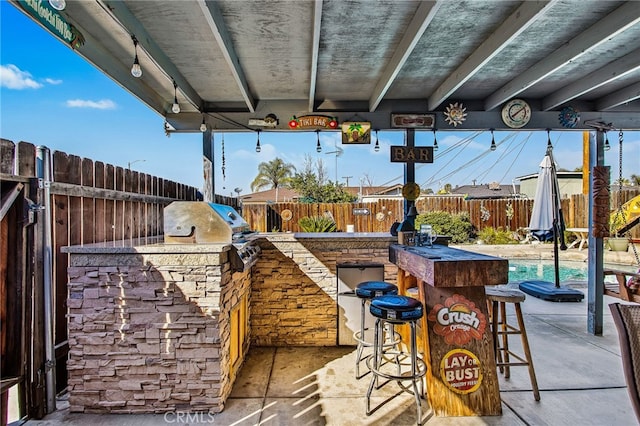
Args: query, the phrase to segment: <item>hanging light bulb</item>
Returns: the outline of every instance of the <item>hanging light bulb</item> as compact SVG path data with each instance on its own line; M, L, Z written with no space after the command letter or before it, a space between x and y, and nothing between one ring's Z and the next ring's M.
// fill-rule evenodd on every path
M256 146L255 151L259 153L260 151L261 153L260 138L260 130L257 130L257 142Z
M495 151L497 148L497 146L495 142L494 135L494 129L490 129L492 137L490 149L491 151Z
M318 130L316 130L317 136L317 141L316 150L319 154L322 150L322 146L321 148L319 133L321 132Z
M379 152L380 148L379 144L378 131L379 130L375 130L376 138L375 147L374 145L374 150L375 152Z
M434 136L434 140L433 147L434 151L437 151L438 149L438 145L436 135L436 130L434 127L433 132Z
M204 113L202 117L202 122L200 126L200 131L204 133L207 129L207 125L206 125Z
M131 69L131 73L133 77L140 78L142 75L142 70L138 60L137 49L138 41L135 35L131 35L134 45L134 53L135 51L134 61Z
M550 129L546 129L547 131L548 136L547 149L552 148L553 148L550 138Z
M49 0L49 5L50 3L51 7L58 11L61 11L65 9L66 5L66 1L64 0Z
M174 79L173 83L174 87L174 102L172 106L172 112L177 114L178 113L180 112L180 107L177 98L177 85Z
M609 151L611 147L608 139L608 134L609 133L605 132L605 137L604 148L603 146L604 151Z

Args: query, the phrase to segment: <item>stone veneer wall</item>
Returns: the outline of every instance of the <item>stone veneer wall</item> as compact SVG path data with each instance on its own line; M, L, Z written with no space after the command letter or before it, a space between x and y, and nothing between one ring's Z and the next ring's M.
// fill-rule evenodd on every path
M389 261L389 246L393 240L386 238L343 237L304 238L297 234L275 233L271 234L261 234L264 238L259 241L262 251L254 270L251 299L251 327L252 345L263 346L337 346L338 313L337 304L337 263L380 263L384 265L385 281L396 283L397 267Z
M213 413L222 411L235 379L230 376L229 357L230 336L229 313L241 297L250 292L251 273L232 273L227 257L229 252L172 252L171 246L162 246L162 253L117 252L75 253L70 249L68 315L70 352L68 361L70 404L71 412L102 413L124 413L180 411ZM248 346L243 349L241 357L246 353ZM185 246L173 246L183 251Z

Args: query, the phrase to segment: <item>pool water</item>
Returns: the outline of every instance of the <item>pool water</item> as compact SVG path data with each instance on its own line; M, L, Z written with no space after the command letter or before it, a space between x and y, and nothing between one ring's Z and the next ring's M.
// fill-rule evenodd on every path
M555 282L555 269L553 260L529 260L515 259L509 261L509 281L514 282L528 280L539 280ZM586 262L570 261L559 261L559 271L560 281L587 281L588 273L588 267ZM615 269L631 270L629 268L616 265ZM605 277L607 281L615 280L614 276Z

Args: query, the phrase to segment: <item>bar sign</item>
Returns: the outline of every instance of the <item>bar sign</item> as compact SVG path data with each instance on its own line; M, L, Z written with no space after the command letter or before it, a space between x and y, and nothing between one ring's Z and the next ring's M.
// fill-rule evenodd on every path
M430 146L426 147L417 147L395 146L391 146L390 154L391 152L391 162L412 163L433 163L433 147Z

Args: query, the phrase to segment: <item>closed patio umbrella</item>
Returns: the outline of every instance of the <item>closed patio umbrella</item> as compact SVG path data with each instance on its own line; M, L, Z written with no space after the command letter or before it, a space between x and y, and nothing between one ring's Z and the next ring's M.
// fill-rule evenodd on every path
M548 241L553 240L554 246L554 261L555 283L544 281L525 281L519 284L520 289L526 293L546 300L557 301L581 301L584 296L582 292L566 287L560 286L558 248L558 242L560 242L560 249L567 250L564 238L565 225L560 200L560 195L555 163L553 159L551 144L548 144L545 156L540 164L540 168L532 212L529 227L532 234L541 241Z

